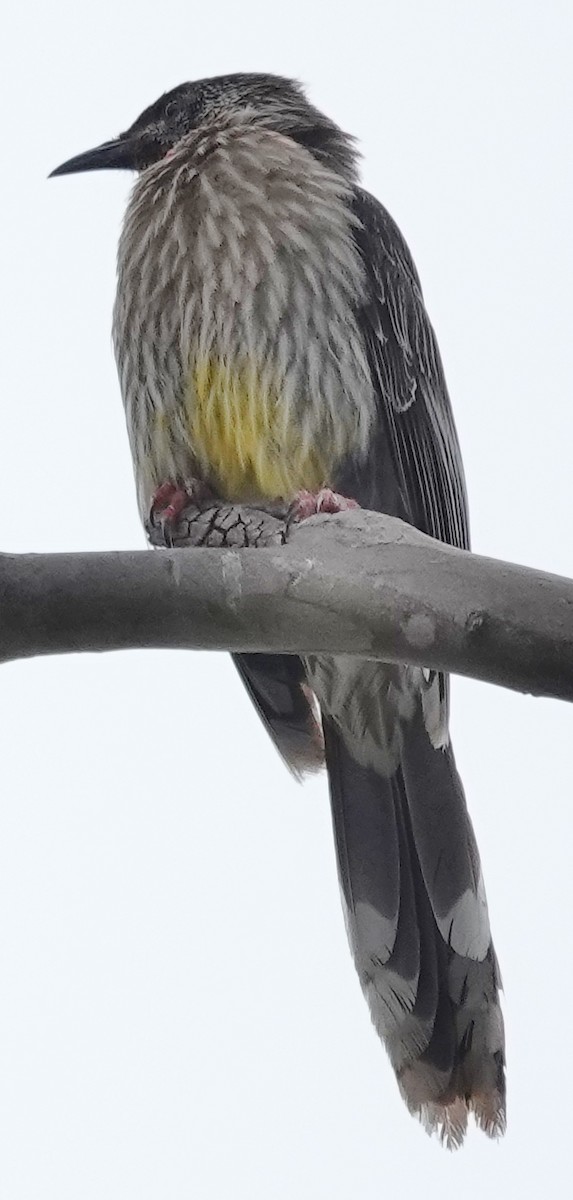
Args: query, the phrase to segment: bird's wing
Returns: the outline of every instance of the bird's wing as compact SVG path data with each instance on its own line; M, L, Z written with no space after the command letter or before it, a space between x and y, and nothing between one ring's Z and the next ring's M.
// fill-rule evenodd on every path
M241 653L233 655L233 660L241 678L267 730L286 765L296 778L320 768L324 762L324 744L316 704L309 688L302 660L295 655L282 655Z
M377 401L378 416L366 463L348 462L336 482L337 490L356 498L362 506L397 516L435 538L460 548L469 549L469 523L463 463L438 346L424 303L420 281L407 244L388 211L373 197L359 187L355 188L353 205L357 226L356 237L366 278L366 297L359 315ZM433 745L444 746L448 739L449 687L446 676L432 671L424 676L422 698L426 725Z
M368 495L359 497L363 504L401 517L431 536L461 548L469 548L469 527L463 466L438 346L424 305L419 278L407 246L393 219L379 202L362 189L355 188L354 209L359 225L356 236L367 280L367 299L359 315L378 399L379 425L371 453L378 458L362 478L362 492L368 486Z

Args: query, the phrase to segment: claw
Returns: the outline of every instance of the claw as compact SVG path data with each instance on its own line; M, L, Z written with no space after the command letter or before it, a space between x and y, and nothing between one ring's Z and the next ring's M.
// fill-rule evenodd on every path
M185 486L168 482L161 484L154 492L150 509L150 516L149 520L151 525L160 526L166 541L171 544L173 531L182 513L188 506L193 505L199 506L208 494L208 488L200 481L190 480Z
M337 513L360 507L354 499L339 494L328 488L324 488L315 493L305 490L298 491L289 508L289 522L298 522L318 513Z
M174 524L185 507L193 501L193 496L188 493L186 489L166 482L160 486L154 494L151 507L151 520L155 523L159 522L163 525Z

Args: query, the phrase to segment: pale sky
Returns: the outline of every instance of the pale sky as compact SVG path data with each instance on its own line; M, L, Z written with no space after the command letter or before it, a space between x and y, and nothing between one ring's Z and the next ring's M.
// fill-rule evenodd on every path
M452 1198L567 1196L571 1185L572 801L572 709L466 681L454 681L453 739L482 853L495 939L504 978L508 1055L508 1135L498 1146L473 1130L463 1151L448 1156L405 1111L355 978L340 912L325 778L300 788L287 776L224 655L142 652L111 656L54 658L4 666L0 674L0 1192L2 1200L227 1200L370 1200L393 1195ZM4 14L0 78L3 95L1 256L2 548L13 552L143 548L110 336L116 244L131 177L106 173L47 182L47 173L65 158L113 136L164 90L191 78L237 69L295 74L308 84L312 99L362 141L364 183L387 205L411 244L444 360L466 464L475 550L572 576L572 100L573 8L569 0L388 0L187 3L117 0L91 6L34 0Z

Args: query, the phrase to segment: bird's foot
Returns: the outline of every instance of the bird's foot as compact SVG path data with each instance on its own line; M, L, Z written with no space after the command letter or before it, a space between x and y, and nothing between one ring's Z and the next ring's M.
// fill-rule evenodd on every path
M200 480L188 480L185 485L166 482L160 485L153 494L149 518L149 525L161 527L167 541L171 541L171 536L183 511L189 506L193 505L199 507L207 499L210 494L208 487Z
M324 488L315 493L307 490L301 490L296 494L289 507L289 523L299 522L319 513L338 513L360 507L357 501L351 498L340 495L329 488Z

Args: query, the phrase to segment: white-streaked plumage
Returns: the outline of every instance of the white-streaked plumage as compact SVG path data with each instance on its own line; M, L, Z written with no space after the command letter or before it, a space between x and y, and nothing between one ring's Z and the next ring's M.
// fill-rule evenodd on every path
M355 497L363 506L391 512L446 543L470 547L463 468L440 356L409 249L387 211L358 186L353 141L308 102L298 83L267 75L235 75L185 84L160 98L120 138L69 161L56 173L126 165L139 171L120 240L114 342L143 519L160 484L181 487L198 480L223 498L263 503L327 485ZM238 655L235 660L252 699L289 767L299 773L326 758L345 922L358 975L408 1108L452 1147L462 1142L470 1112L491 1137L505 1127L504 1037L499 997L500 979L490 929L478 851L448 735L448 679L439 673L343 657ZM308 685L322 706L322 739Z
M284 483L297 473L292 447L294 430L301 461L317 445L329 473L347 454L365 455L375 414L374 389L355 312L364 297L364 273L353 235L356 223L349 206L350 185L289 139L268 129L252 129L242 116L215 130L189 135L169 158L140 175L130 201L119 246L118 286L113 333L142 515L147 516L153 492L163 480L209 473L209 462L193 427L197 403L193 379L197 364L222 364L232 377L244 362L250 403L262 407L274 396L280 412L273 418L278 457L285 460ZM213 473L211 481L219 494L235 499L224 476ZM304 484L293 478L292 492Z

